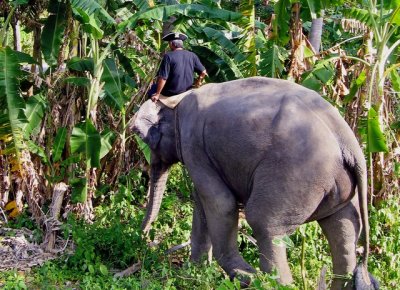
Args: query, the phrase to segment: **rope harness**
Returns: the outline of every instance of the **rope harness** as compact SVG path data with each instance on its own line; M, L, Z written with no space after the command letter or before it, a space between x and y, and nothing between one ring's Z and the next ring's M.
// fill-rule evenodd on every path
M182 157L181 140L180 134L179 117L179 109L177 106L174 110L175 120L175 130L176 146L176 150L178 159L184 164L183 155Z

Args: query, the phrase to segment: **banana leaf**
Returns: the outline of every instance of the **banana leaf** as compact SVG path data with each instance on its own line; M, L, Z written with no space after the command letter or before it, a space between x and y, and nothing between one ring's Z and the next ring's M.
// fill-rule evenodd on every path
M312 74L314 74L316 78L320 80L322 83L327 84L328 82L332 80L335 75L335 70L332 63L328 59L317 63L314 67L312 71Z
M364 71L362 71L357 78L357 79L352 82L349 94L347 95L346 96L343 101L344 104L347 104L352 101L354 97L363 84L365 83L366 79L366 72Z
M173 15L180 15L197 18L208 19L217 19L225 21L234 21L238 20L242 17L241 13L228 11L228 10L213 8L204 5L196 4L176 4L174 5L158 6L145 11L137 13L127 20L122 22L118 26L119 29L122 30L135 27L138 21L143 19L164 21Z
M92 58L84 58L74 57L72 58L67 63L67 67L72 70L83 72L84 71L88 71L92 73L93 73L94 67L94 63Z
M330 8L336 7L343 4L345 2L342 0L306 0L308 6L312 17L314 19L319 18L324 16L324 10L329 7Z
M349 9L344 9L343 12L343 16L350 19L354 19L357 20L371 28L373 28L374 19L376 20L374 21L379 21L379 16L366 9L355 8L351 8Z
M139 10L141 11L154 7L154 1L152 0L132 0L132 1Z
M101 142L100 159L102 159L105 155L109 154L108 153L111 149L114 142L116 138L116 134L114 132L107 128L101 133Z
M101 136L100 135L90 120L87 120L79 124L73 128L70 141L71 151L73 153L81 153L85 157L87 166L90 167L100 167Z
M273 22L273 30L275 34L273 38L277 40L280 44L285 45L289 42L290 39L289 34L290 28L289 24L291 16L291 1L289 0L280 0L274 5L274 9L276 16Z
M21 152L25 147L23 140L23 136L22 127L27 121L24 111L25 109L25 105L24 101L20 95L18 89L19 85L18 78L21 74L17 56L11 48L8 47L4 48L0 48L0 132L0 140L5 144L5 148L0 153L3 154L9 155L9 161L12 166L12 171L20 171L22 162L21 157Z
M101 81L104 82L104 89L106 93L105 96L105 102L111 107L120 111L124 108L125 103L129 100L123 92L122 88L121 79L123 79L124 74L119 71L115 62L113 59L106 59L104 62L104 69L102 77L101 76Z
M109 14L106 9L102 6L95 0L71 0L70 2L74 12L75 13L80 16L85 15L89 16L93 15L94 16L98 16L100 20L104 21L108 24L115 24L115 20Z
M390 23L394 24L398 26L400 26L400 3L396 3L397 7L392 7L396 9L391 16L391 18ZM395 1L390 1L393 2Z
M70 83L77 86L88 87L90 86L90 79L86 77L69 77L64 80L64 81L68 83Z
M28 122L23 126L23 130L25 138L28 138L33 131L39 126L42 120L45 113L45 110L47 106L47 102L46 101L42 95L34 95L27 100L26 105L25 114Z
M277 77L281 76L281 75L284 70L284 61L287 59L288 55L287 51L282 47L273 44L267 51L261 53L261 61L259 67L260 75L264 76L273 77Z
M246 58L245 56L240 50L231 40L227 38L223 32L210 27L206 27L202 29L204 30L203 31L210 40L212 40L220 45L222 49L228 53L230 55L232 55L236 62L240 62L245 60Z
M77 17L78 21L82 23L83 30L87 33L89 34L96 39L100 39L103 38L104 32L101 28L101 21L97 19L95 15L91 14L87 14L87 12L79 9L75 10L74 10Z
M61 156L65 146L67 134L67 129L64 127L60 127L57 132L54 142L52 152L52 158L53 162L56 162L60 160L61 158Z
M375 109L371 107L368 112L367 129L367 151L372 153L373 152L388 152L388 148L387 147L385 138L381 130L377 111Z
M211 44L209 49L203 46L192 46L192 51L196 53L200 57L201 61L206 68L211 80L214 82L220 82L232 80L244 77L243 76L238 67L230 57L222 50L220 46Z
M32 141L29 140L27 143L28 149L31 153L38 155L40 158L41 156L41 160L44 164L49 165L49 161L47 156L43 148L39 146Z
M148 145L143 141L136 135L134 135L136 141L138 145L140 150L141 150L144 155L145 158L149 165L150 163L151 151Z
M72 188L71 197L72 202L77 203L82 203L86 202L87 198L88 187L87 180L86 178L74 178L76 179L71 179L70 183Z
M118 59L118 63L123 67L125 71L129 76L133 78L136 74L135 71L132 66L131 62L132 60L128 58L125 54L126 53L121 52L120 48L118 46L114 45L112 45L112 51L114 52Z
M399 97L400 93L400 76L397 70L396 69L392 69L390 73L390 80L394 91Z
M43 30L41 38L41 45L44 58L47 64L51 66L57 64L57 60L61 45L63 40L64 32L66 25L66 7L65 3L55 0L51 0L49 4L48 10L50 14L46 20Z
M315 76L315 75L310 72L307 72L302 75L302 80L301 84L304 86L317 92L320 92L322 88L322 85L320 81Z
M245 76L253 76L257 75L257 53L256 49L255 16L255 11L254 0L249 1L242 1L240 5L240 11L243 15L242 22L242 26L244 30L244 34L239 44L244 52L247 53L246 63L247 61L246 70L243 71L249 72Z
M17 57L19 65L20 64L39 64L32 56L26 53L25 53L18 51L14 51L15 56Z

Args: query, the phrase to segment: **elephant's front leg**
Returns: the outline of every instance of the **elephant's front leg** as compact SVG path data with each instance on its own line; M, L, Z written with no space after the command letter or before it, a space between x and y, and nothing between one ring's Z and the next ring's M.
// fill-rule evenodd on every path
M192 172L191 176L195 186L206 217L208 231L211 239L213 250L213 255L221 266L228 274L232 278L240 274L248 275L256 271L247 263L244 260L239 253L237 244L238 226L238 211L236 201L234 195L220 178L218 174L210 169L209 171L197 167L194 171L189 169ZM246 283L247 278L242 281Z
M191 240L191 260L197 263L201 262L205 257L209 263L212 257L212 251L211 240L208 231L207 223L206 218L203 207L201 203L197 193L193 191L192 196L194 200L194 205L192 225Z

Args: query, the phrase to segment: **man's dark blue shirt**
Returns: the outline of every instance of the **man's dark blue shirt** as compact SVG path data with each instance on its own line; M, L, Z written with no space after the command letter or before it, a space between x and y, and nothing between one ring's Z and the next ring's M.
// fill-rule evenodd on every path
M192 87L194 80L194 72L199 74L205 70L205 68L201 63L197 55L192 52L185 50L176 50L165 53L158 72L158 76L166 80L165 86L161 92L161 94L166 96L170 96L182 93L188 90Z

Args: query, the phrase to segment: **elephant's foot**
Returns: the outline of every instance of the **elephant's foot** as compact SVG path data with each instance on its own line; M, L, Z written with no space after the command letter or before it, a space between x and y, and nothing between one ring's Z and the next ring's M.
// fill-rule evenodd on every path
M251 284L253 276L254 273L251 273L237 272L234 277L231 277L231 281L232 280L235 278L239 280L240 281L240 285L242 289L248 288Z
M242 286L249 286L251 282L251 278L256 272L256 270L246 262L244 260L241 256L238 255L237 257L231 257L231 259L217 259L219 263L228 275L229 275L230 279L232 279L236 278L241 282Z
M212 249L213 248L209 247L204 248L193 246L193 243L192 246L190 260L195 263L200 264L204 262L205 261L207 261L208 264L211 263L212 257Z

